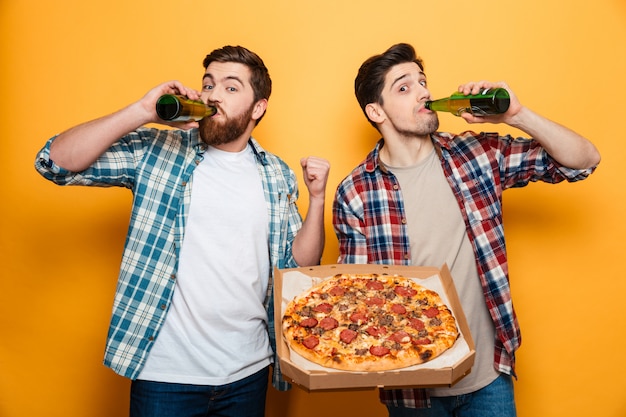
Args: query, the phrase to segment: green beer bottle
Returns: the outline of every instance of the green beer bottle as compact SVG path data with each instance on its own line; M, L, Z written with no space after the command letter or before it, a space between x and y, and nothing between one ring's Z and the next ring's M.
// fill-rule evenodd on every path
M217 112L216 108L212 106L208 106L203 102L199 100L191 100L182 95L164 94L156 101L156 112L161 119L168 121L188 121L193 120L198 121L206 117L211 116Z
M426 102L425 107L430 110L440 112L444 111L459 116L464 112L469 112L476 116L481 116L505 113L509 109L510 99L508 91L503 88L497 88L493 89L484 89L479 93L475 95L467 95L457 92L446 98Z

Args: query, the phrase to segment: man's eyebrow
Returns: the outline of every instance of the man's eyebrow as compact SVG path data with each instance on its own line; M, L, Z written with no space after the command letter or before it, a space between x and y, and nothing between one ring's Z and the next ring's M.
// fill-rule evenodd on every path
M393 88L395 84L410 76L410 74L408 73L401 75L394 80L390 86L390 88ZM426 77L425 73L423 71L419 71L419 74L422 76Z
M233 80L237 82L243 86L245 84L244 83L239 77L232 75L234 76L227 76L223 79L226 80ZM215 81L215 80L212 74L208 73L205 73L203 77L203 81L207 79L212 80L210 81Z

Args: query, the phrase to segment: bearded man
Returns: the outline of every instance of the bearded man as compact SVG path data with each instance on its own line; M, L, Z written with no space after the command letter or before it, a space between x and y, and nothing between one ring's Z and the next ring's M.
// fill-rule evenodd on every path
M36 169L47 179L61 185L122 186L133 191L133 204L107 341L105 364L121 375L133 380L131 387L131 417L152 416L263 416L270 365L274 366L274 387L285 390L288 386L281 378L275 353L272 288L274 269L319 264L324 245L324 204L329 165L326 159L311 157L301 159L304 180L309 192L309 210L304 222L296 205L298 190L295 174L281 159L263 149L250 134L266 112L272 84L268 71L259 55L239 46L225 46L206 55L200 93L174 80L153 88L140 100L112 114L72 128L50 139L36 157ZM156 101L163 94L178 94L217 107L217 114L199 121L167 123L176 129L144 128L147 123L166 123L156 113Z

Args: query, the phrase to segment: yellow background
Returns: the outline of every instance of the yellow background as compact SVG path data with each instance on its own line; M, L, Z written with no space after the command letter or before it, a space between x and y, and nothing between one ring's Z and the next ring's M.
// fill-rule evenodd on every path
M35 154L48 137L75 124L109 113L135 100L159 82L175 78L199 89L205 53L227 44L242 44L262 55L275 83L268 113L254 134L266 148L281 155L299 174L299 157L312 154L326 157L333 163L328 187L326 263L335 263L338 248L330 223L330 204L337 183L372 149L378 134L367 124L353 95L353 80L361 61L399 41L412 43L424 59L433 97L447 96L462 82L481 79L506 80L526 105L586 135L599 147L604 160L596 173L583 183L551 185L538 184L505 193L505 215L513 293L523 333L516 387L519 417L593 416L626 416L625 315L625 193L624 80L626 73L626 3L622 0L427 1L417 0L227 1L99 0L0 0L0 115L3 129L0 141L2 300L0 307L0 417L60 416L67 417L106 417L127 415L129 383L100 364L131 200L127 189L60 188L41 179L32 167ZM386 416L374 390L311 393L295 388L287 394L270 390L267 416ZM460 119L441 114L441 130L460 131L467 127ZM486 130L517 133L504 126L481 126ZM305 214L307 200L304 191L300 207Z

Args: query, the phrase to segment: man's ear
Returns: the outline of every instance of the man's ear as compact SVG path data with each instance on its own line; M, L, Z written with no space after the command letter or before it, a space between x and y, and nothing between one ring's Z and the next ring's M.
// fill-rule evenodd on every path
M254 105L252 115L251 114L252 119L256 121L262 117L266 110L268 101L266 100L268 99L262 99L257 101Z
M383 122L386 118L386 114L382 108L378 103L370 103L366 105L365 110L367 117L373 122L379 124Z

